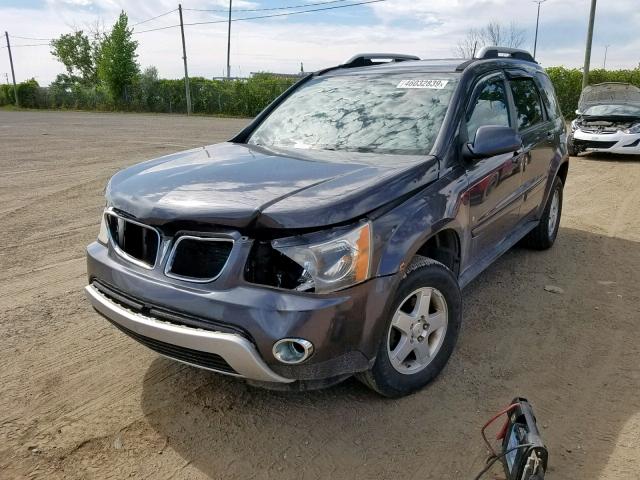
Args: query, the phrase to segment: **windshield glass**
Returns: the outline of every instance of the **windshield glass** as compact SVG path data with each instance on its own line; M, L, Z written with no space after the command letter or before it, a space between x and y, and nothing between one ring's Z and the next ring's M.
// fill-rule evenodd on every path
M586 109L584 113L585 116L619 116L640 117L640 106L636 105L596 105Z
M345 75L314 78L296 90L259 125L250 138L248 143L257 145L290 148L389 153L409 155L424 154L430 151L440 128L453 91L457 83L457 74L404 73L396 74Z

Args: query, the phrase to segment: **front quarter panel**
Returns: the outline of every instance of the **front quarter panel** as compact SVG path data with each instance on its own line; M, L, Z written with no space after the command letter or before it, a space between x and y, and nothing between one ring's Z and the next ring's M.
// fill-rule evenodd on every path
M453 229L457 234L460 241L460 268L464 266L470 241L468 223L469 214L468 212L467 179L463 169L459 167L410 198L374 222L373 228L376 235L376 245L380 245L376 275L381 276L393 274L403 270L423 244L434 234L444 229Z

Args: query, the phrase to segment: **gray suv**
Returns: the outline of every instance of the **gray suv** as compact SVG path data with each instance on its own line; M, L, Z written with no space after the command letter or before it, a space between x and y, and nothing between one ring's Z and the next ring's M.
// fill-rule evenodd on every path
M263 387L300 390L328 386L354 375L384 396L402 396L425 386L442 370L453 351L461 324L461 289L518 241L540 250L551 247L557 235L568 164L565 125L549 77L526 51L489 47L471 60L421 60L410 55L360 54L342 65L313 73L286 91L230 141L177 153L135 165L114 175L106 189L106 204L98 239L87 248L88 296L95 309L124 333L166 357L209 370L239 377Z

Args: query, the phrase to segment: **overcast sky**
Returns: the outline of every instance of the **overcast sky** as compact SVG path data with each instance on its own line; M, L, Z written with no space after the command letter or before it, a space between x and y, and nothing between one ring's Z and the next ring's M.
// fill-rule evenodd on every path
M389 0L379 3L277 18L232 23L231 75L245 76L254 71L296 72L302 61L307 72L342 62L356 52L387 52L415 54L423 58L453 57L455 46L470 28L479 27L492 20L507 24L513 22L527 31L524 47L532 50L537 6L530 0ZM132 0L0 0L0 30L7 30L12 39L17 81L33 77L42 85L48 84L63 68L50 54L48 45L20 46L46 43L46 39L100 22L110 28L122 8L127 12L132 24L177 8L177 0L136 1ZM582 65L590 0L548 0L542 5L537 59L545 66L561 65L575 67ZM593 45L592 68L602 67L605 45L610 45L607 58L607 68L634 68L640 61L640 0L600 0L597 12ZM142 30L178 24L178 12L173 13L135 27L140 66L157 66L161 77L178 78L182 76L180 33L178 27L143 34ZM185 31L190 75L210 77L223 75L226 63L227 24L221 23L186 27ZM278 12L243 12L239 9L269 8L323 2L328 0L234 0L235 18ZM228 9L228 0L183 0L184 9ZM226 13L185 10L185 23L225 19ZM6 48L0 48L0 72L2 82L10 71ZM362 0L339 1L335 5L354 3Z

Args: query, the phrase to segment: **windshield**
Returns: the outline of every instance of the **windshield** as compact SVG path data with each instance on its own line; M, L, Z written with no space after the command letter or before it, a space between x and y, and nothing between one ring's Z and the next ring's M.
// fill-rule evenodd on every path
M447 74L404 73L391 75L387 74L348 75L314 78L296 90L260 124L249 139L250 144L275 147L389 153L409 155L424 154L429 152L439 131L453 91L457 82L457 75Z
M617 105L597 105L587 108L583 114L586 116L619 116L640 117L640 106L636 105Z

